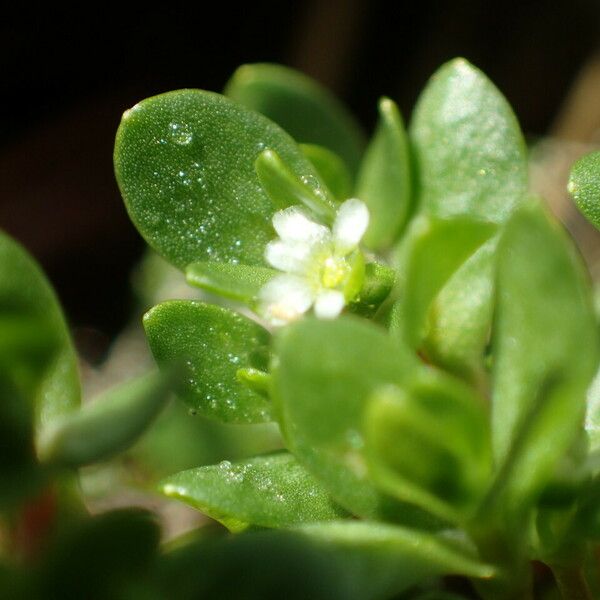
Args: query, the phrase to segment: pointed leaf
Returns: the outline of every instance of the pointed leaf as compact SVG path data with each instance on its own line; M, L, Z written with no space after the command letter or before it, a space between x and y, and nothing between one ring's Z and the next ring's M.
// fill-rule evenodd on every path
M577 161L572 168L567 189L573 198L577 206L584 216L600 230L600 152L594 152L584 156Z
M352 190L353 186L352 177L346 165L338 155L322 146L311 144L301 144L300 147L302 151L314 167L323 181L336 199L340 201L348 199L352 194Z
M39 456L45 462L76 467L106 459L130 446L145 430L163 407L168 397L171 377L157 373L152 373L108 391L79 411L57 421L43 432L39 444Z
M189 284L204 290L233 300L237 300L251 305L261 289L278 271L264 267L257 267L240 264L234 264L214 262L197 262L189 265L186 269L186 278Z
M356 594L358 598L389 598L431 577L442 575L462 575L467 577L488 579L495 575L495 568L479 560L471 546L459 537L443 536L377 522L348 521L302 525L297 531L311 540L333 561L340 560L344 566L344 572L350 580L348 584L361 592Z
M299 72L279 65L269 64L248 64L238 68L226 86L225 94L234 100L266 116L277 123L298 142L322 145L340 156L346 163L352 173L356 172L364 144L363 133L354 118L347 110L330 92L308 77Z
M428 358L433 362L475 383L482 380L485 375L484 366L484 355L490 336L493 315L494 295L495 262L498 236L494 236L477 249L454 273L433 302L429 311L427 335L424 343Z
M444 285L463 263L485 242L493 235L495 228L492 224L465 218L457 218L445 220L422 216L414 220L405 241L398 272L403 279L402 284L403 296L398 306L400 333L409 345L418 348L425 332L426 318L430 305Z
M599 355L596 324L589 287L579 258L563 232L546 215L539 205L528 205L519 210L509 222L500 243L498 259L498 314L494 334L493 431L495 458L500 467L501 487L507 491L510 508L525 504L548 482L559 460L572 443L583 422L586 392L597 368Z
M181 500L222 523L233 531L239 531L250 525L265 527L285 527L306 522L336 519L345 516L345 511L336 506L320 484L289 453L281 453L257 457L234 463L224 461L217 465L201 467L182 472L167 478L161 482L160 489L167 496Z
M315 170L291 138L271 121L217 94L196 90L179 90L144 100L125 113L117 134L115 150L115 171L118 183L131 219L149 244L159 253L180 268L197 261L239 262L252 265L262 265L265 245L273 237L271 219L275 208L259 184L254 168L255 159L266 147L276 151L296 176L307 178L308 186L320 183Z
M410 128L416 159L420 191L420 205L425 212L442 217L467 215L496 222L503 222L521 201L527 191L528 168L524 141L514 114L503 96L484 74L463 59L456 59L443 66L435 73L419 99Z
M144 325L151 350L160 368L169 370L173 364L181 365L185 374L181 379L177 388L178 395L191 409L205 416L226 422L245 423L270 421L270 402L240 382L236 376L238 369L245 367L253 367L264 371L267 367L270 335L265 329L244 316L220 307L191 301L169 301L154 307L144 317Z
M357 196L367 204L370 212L370 223L364 239L366 245L374 250L389 248L396 240L407 220L411 209L411 186L410 159L408 141L402 118L396 104L390 98L382 98L379 103L379 120L375 134L367 150L359 173L357 187Z

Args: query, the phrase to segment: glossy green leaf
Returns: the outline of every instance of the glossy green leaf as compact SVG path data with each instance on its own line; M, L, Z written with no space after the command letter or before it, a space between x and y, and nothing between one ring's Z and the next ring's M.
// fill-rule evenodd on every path
M600 229L600 152L595 152L586 155L579 159L572 167L567 188L579 209L586 218L598 228Z
M410 131L416 157L421 208L431 214L443 217L465 215L497 222L503 222L526 195L528 168L524 141L514 114L503 96L484 74L463 59L456 59L441 67L434 75L423 92L416 107Z
M320 184L315 170L291 138L273 122L217 94L198 90L179 90L144 100L125 113L117 134L114 159L116 177L131 219L149 244L164 257L180 268L199 261L238 262L253 265L262 265L265 245L273 236L271 220L275 207L260 185L254 167L255 160L264 149L269 148L276 152L297 177L305 177L308 186Z
M357 598L389 598L431 577L450 574L487 579L495 576L495 569L478 559L472 547L458 536L433 534L377 522L348 521L304 525L298 528L299 532L317 544L331 560L343 560L348 585L360 589L362 595L357 594Z
M390 98L382 98L379 103L379 120L375 134L367 150L359 173L357 187L357 196L367 204L370 212L370 221L364 240L366 246L377 250L391 247L396 240L407 220L411 209L411 168L408 141L402 118L396 104Z
M40 428L57 417L74 409L80 402L80 387L76 357L65 320L55 293L39 267L23 248L4 233L0 232L0 318L2 325L0 336L0 363L6 372L11 371L13 383L27 395L32 394L30 401L34 412L36 427Z
M419 347L425 333L426 317L432 302L445 284L463 263L485 242L493 235L495 228L492 224L465 218L457 218L445 220L421 216L414 220L408 233L399 263L398 270L401 281L402 296L398 306L400 334L411 347Z
M273 149L266 149L256 158L255 167L258 178L263 188L275 206L280 209L292 205L303 205L323 222L330 224L333 220L335 213L335 203L328 190L315 179L310 179L306 177L299 178Z
M412 518L411 511L378 492L369 479L364 452L363 423L369 397L377 388L390 383L400 385L419 368L414 357L396 343L383 329L354 317L341 317L334 321L306 319L285 328L276 339L273 379L273 393L278 416L288 446L298 459L328 490L337 502L352 512L365 517Z
M377 484L385 491L404 501L413 503L445 519L459 523L464 522L479 504L490 481L491 469L491 440L487 413L484 408L483 400L474 396L470 389L447 377L429 373L418 378L403 388L389 386L376 391L369 404L366 422L366 444L370 470Z
M338 155L322 146L311 144L301 144L300 147L305 156L312 164L318 173L321 179L337 200L342 201L348 199L352 194L353 185L352 178L347 166Z
M196 468L168 477L160 483L160 490L167 496L183 501L222 523L233 531L239 531L250 525L279 528L306 522L338 519L345 516L345 512L334 504L320 484L288 452L257 457L234 463L224 461L217 465Z
M45 430L40 438L38 454L45 462L70 466L79 466L106 459L130 446L145 430L163 407L168 398L171 377L157 373L152 373L109 390L79 411L57 421Z
M220 296L250 304L254 302L260 290L278 272L270 268L217 262L191 263L186 269L186 279L191 285Z
M429 311L425 348L428 358L433 362L474 382L481 382L486 375L484 367L485 351L489 341L493 315L495 270L494 270L498 236L494 236L480 247L458 268L434 300Z
M271 336L265 329L244 316L220 307L192 301L169 301L154 307L144 317L144 325L151 350L160 368L171 368L173 364L181 365L185 374L181 379L177 392L179 396L192 410L204 416L227 422L242 423L264 422L270 420L270 402L239 381L236 375L240 368L251 367L266 371L268 362L268 347Z
M277 123L293 137L297 142L315 144L328 148L343 159L352 173L356 172L364 145L363 133L353 117L334 95L313 80L299 72L279 65L269 64L248 64L238 68L225 88L225 94L234 100L266 116Z
M494 333L494 370L492 416L495 460L500 467L498 487L506 493L509 510L526 504L549 480L559 460L569 448L583 423L586 392L598 365L599 356L596 323L589 288L580 259L562 231L548 218L539 205L526 205L508 223L499 247L497 285L497 320Z

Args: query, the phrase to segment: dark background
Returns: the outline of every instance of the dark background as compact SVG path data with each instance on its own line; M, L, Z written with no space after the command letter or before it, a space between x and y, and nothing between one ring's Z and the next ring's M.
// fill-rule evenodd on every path
M557 122L574 81L598 48L600 37L600 0L458 0L403 3L381 0L316 0L300 2L248 2L246 6L223 2L211 3L211 15L201 1L187 7L110 8L88 3L86 10L61 12L56 6L6 11L0 21L0 60L3 88L0 127L0 226L17 238L40 260L55 285L75 329L100 331L108 339L124 325L132 307L128 276L144 246L125 213L112 173L112 147L121 112L142 98L173 89L191 87L220 90L239 63L263 61L281 62L305 71L336 91L348 104L368 130L374 123L376 97L386 94L397 100L406 118L427 78L442 62L461 54L484 70L511 101L527 135L534 138L556 132Z

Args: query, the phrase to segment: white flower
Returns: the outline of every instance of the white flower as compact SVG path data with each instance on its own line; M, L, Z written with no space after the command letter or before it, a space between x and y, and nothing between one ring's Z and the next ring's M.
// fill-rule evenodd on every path
M368 209L362 201L353 198L346 201L339 207L332 229L311 220L303 208L294 205L274 214L273 225L279 237L266 246L265 257L269 265L285 273L276 276L263 286L259 294L259 312L274 325L283 325L298 318L313 306L317 318L330 319L338 316L347 302L356 295L364 265L358 245L366 230L369 220Z

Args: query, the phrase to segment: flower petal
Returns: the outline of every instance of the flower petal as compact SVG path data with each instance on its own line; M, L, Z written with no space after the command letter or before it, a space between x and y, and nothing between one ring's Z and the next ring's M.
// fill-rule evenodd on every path
M336 252L339 255L345 255L351 252L357 247L367 228L369 221L369 213L365 204L360 199L352 198L343 203L338 210L336 218L333 226L333 235Z
M275 240L268 243L265 250L265 259L271 266L279 270L299 275L303 274L306 270L311 252L311 246L299 243L289 243L279 240Z
M273 325L280 326L297 319L309 309L313 302L312 290L305 281L301 278L290 275L280 275L273 278L262 287L259 293L259 313Z
M274 228L282 240L289 242L309 244L313 244L329 238L331 233L328 228L311 220L302 208L295 206L291 206L274 214L272 220Z
M321 319L332 319L337 317L341 312L345 304L344 294L342 292L334 290L327 290L318 294L316 299L314 308L316 316Z

